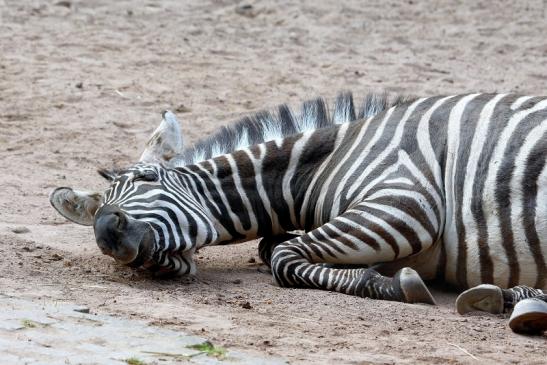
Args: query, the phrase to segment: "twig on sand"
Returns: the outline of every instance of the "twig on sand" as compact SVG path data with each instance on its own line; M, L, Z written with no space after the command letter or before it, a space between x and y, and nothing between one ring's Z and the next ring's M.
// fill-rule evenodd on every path
M142 351L142 353L154 355L159 356L176 358L174 359L179 360L188 360L196 356L205 354L205 352L199 352L192 354L187 355L175 353L160 352L150 351Z
M113 90L115 91L115 93L124 98L129 98L117 89Z
M460 346L459 345L447 342L450 345L455 347L475 360L477 360L478 362L479 359L468 351Z

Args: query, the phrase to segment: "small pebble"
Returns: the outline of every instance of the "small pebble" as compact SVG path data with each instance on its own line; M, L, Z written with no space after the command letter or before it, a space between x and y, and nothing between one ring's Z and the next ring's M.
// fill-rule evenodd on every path
M234 284L241 284L242 282L242 280L238 279L234 280L231 282Z
M245 4L236 7L235 12L240 15L245 17L252 18L256 17L258 15L258 11L250 4Z
M51 255L51 260L54 261L58 261L63 260L63 256L62 256L58 254L55 253Z
M183 104L181 104L175 108L175 112L182 113L187 113L192 111L191 109Z
M77 312L88 314L90 313L90 308L86 307L77 307L79 308L75 308L74 311Z
M245 309L252 309L252 307L250 303L248 302L243 302L245 303L241 303L240 306Z
M14 227L12 230L12 232L18 234L29 233L30 231L27 227L23 226L17 226L19 227Z
M62 0L64 1L60 1L54 4L57 6L65 7L67 8L71 8L72 4L70 1Z
M256 263L256 259L253 257L252 257L246 262L251 263Z

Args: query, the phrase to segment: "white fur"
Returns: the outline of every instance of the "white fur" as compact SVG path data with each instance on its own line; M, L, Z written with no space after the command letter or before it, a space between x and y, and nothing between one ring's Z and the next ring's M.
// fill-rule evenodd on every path
M506 94L499 94L486 103L481 112L473 138L470 147L470 153L465 172L465 179L463 184L462 213L462 218L465 228L467 247L467 278L469 286L475 286L481 284L481 270L479 250L477 243L478 241L478 230L471 206L474 187L474 179L476 175L481 151L490 130L490 125L495 108Z
M452 110L449 117L447 135L448 135L447 146L447 153L445 170L444 185L446 208L445 228L443 236L444 241L447 252L447 262L445 270L446 277L448 282L457 283L456 276L458 252L459 247L454 212L454 207L456 206L454 190L454 181L456 170L456 158L460 142L460 129L463 113L467 106L467 104L480 94L472 94L466 96L459 100Z

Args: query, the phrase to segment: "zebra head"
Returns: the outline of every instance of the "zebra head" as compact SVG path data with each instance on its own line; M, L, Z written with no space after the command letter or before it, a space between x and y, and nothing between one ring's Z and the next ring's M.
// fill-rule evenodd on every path
M199 203L189 191L181 173L175 169L166 167L170 159L182 150L182 138L179 125L172 113L164 113L162 123L152 135L139 162L131 167L121 170L99 170L99 174L111 183L104 192L94 192L80 191L65 187L56 188L50 195L50 202L57 211L66 218L78 224L93 226L97 244L103 253L112 257L118 262L134 267L143 267L162 273L175 272L181 274L187 274L195 271L192 255L196 248L214 242L218 236L212 221Z

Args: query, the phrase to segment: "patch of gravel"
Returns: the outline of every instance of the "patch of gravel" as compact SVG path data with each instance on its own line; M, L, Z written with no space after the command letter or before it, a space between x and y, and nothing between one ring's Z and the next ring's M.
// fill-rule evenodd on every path
M269 365L286 364L284 360L264 357L259 358L240 351L227 349L225 355L216 356L191 348L193 346L209 342L206 339L167 329L152 326L143 321L89 313L89 308L52 301L43 301L39 302L0 294L0 364L126 364L179 364L179 362L201 364L258 364Z

